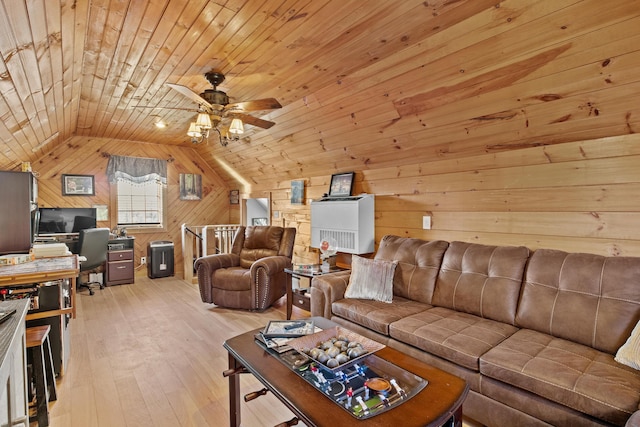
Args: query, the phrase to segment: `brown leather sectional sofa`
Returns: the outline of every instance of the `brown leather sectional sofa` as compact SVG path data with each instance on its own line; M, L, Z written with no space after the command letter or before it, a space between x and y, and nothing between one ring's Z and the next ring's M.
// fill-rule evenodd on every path
M392 303L363 299L347 299L343 297L349 281L350 271L315 277L311 289L312 316L323 316L368 337L379 341L465 379L470 384L470 392L463 408L465 415L487 426L567 426L624 425L640 405L640 372L615 361L614 356L627 339L640 317L640 258L602 256L545 249L531 251L524 247L499 247L460 242L430 241L394 236L384 236L374 259L398 261L395 272Z

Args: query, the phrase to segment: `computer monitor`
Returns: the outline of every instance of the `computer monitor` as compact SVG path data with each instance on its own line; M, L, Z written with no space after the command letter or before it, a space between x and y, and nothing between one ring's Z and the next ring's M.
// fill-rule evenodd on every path
M39 208L38 236L42 237L62 235L77 235L80 229L96 228L96 208Z

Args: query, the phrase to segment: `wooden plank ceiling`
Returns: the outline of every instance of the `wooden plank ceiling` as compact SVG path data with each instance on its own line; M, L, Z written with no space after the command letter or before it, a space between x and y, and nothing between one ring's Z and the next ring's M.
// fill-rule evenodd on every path
M455 0L148 0L0 0L0 169L16 169L22 161L35 161L74 135L191 146L186 130L195 117L198 105L165 85L176 82L198 93L211 87L202 75L214 69L227 75L220 87L235 102L275 97L284 108L250 113L277 124L268 130L247 125L244 138L223 148L214 136L197 148L226 181L237 180L259 187L261 183L344 171L416 164L434 158L454 158L524 147L631 133L640 128L640 30L640 2L635 0ZM153 126L160 119L169 125L163 130Z

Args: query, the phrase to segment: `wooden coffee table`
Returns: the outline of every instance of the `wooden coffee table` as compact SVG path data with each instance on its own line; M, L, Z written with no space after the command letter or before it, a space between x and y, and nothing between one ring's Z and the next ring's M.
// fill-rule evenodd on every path
M401 425L405 427L432 426L446 425L460 427L462 423L462 405L468 392L468 386L464 380L386 346L375 355L427 380L428 384L423 390L397 407L365 420L357 420L286 366L255 341L255 334L260 330L253 330L225 341L224 346L228 350L229 370L224 373L229 379L230 425L237 427L241 425L240 373L251 373L301 420L308 426L338 426L347 425L380 426ZM337 325L325 318L313 318L316 325L324 330Z

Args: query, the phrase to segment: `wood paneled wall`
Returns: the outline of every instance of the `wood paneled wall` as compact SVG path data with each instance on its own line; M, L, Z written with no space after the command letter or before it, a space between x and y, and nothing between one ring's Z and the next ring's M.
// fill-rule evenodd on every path
M386 233L420 238L471 241L486 244L527 246L531 249L548 248L618 256L640 256L640 135L621 136L536 147L451 160L438 160L406 166L356 171L355 193L371 193L376 195L376 245ZM235 223L240 221L240 205L229 205L228 191L221 179L202 161L194 150L156 144L136 143L118 140L77 137L34 164L34 171L39 174L39 206L90 206L94 204L109 204L109 188L105 174L107 159L102 153L172 159L169 165L169 232L136 234L136 266L151 240L171 240L175 242L176 273L180 274L183 260L180 248L180 224ZM305 203L297 206L290 203L290 181L264 182L244 193L242 197L271 197L272 224L297 227L295 262L318 262L318 252L310 247L310 202L328 191L330 175L297 178L305 180ZM96 179L96 197L61 196L61 177L63 173L93 174ZM203 199L199 201L179 201L178 177L179 173L201 173L203 177ZM422 230L422 215L432 214L432 230ZM112 228L112 224L98 224Z
M226 223L230 221L228 189L225 183L200 157L195 150L168 145L141 143L105 138L76 137L72 138L31 165L38 177L39 191L38 205L42 207L90 207L96 204L109 205L110 191L106 175L106 170L109 154L137 157L159 158L168 160L168 211L167 232L135 233L135 265L139 266L140 256L146 256L148 243L157 240L170 240L174 242L175 273L181 276L183 263L180 228L183 223L195 225ZM94 175L96 191L94 196L61 196L61 174L81 174ZM202 175L202 199L198 201L185 201L179 199L179 177L180 173L193 173ZM97 225L112 229L117 225L106 221ZM139 274L147 274L143 267L138 267Z
M356 172L355 193L367 192L376 195L376 245L386 233L426 239L458 240L497 245L524 245L531 249L548 248L617 256L640 256L640 135L621 136L536 147L451 160L435 160L412 165ZM273 223L284 223L298 228L295 253L297 262L318 262L318 253L310 247L310 199L318 198L328 190L330 175L305 178L306 200L305 205L290 205L290 181L276 182L269 190L272 195L272 215L278 211L279 218L272 218ZM422 217L426 214L432 214L432 230L422 230Z

